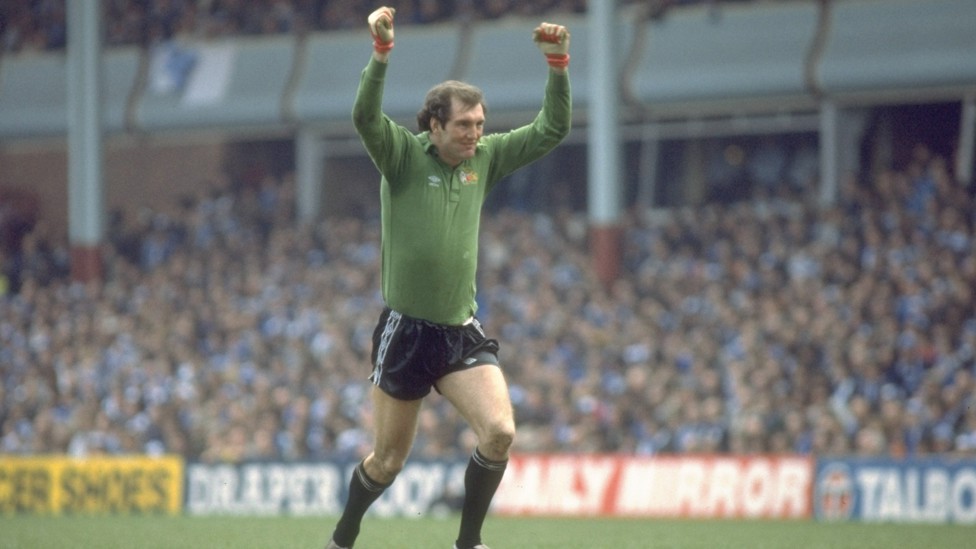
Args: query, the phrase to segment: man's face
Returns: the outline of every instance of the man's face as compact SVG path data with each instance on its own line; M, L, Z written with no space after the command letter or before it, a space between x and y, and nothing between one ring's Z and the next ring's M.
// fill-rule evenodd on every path
M480 103L470 108L459 102L458 98L452 98L451 118L442 126L438 120L431 120L430 139L436 148L441 159L451 166L456 166L465 160L474 156L477 145L483 133L485 119L483 107Z

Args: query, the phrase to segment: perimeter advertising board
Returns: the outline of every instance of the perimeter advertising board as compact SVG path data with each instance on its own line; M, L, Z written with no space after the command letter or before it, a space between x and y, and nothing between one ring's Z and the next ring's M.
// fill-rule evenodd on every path
M82 459L62 456L40 456L36 457L2 456L0 460L0 514L89 514L112 513L153 514L177 514L183 509L183 460L174 456L152 457L90 457Z
M681 456L565 455L514 455L492 507L496 514L517 515L731 518L754 518L839 520L976 524L976 460L814 459L802 456ZM77 459L61 456L1 456L0 461L0 514L165 513L256 515L334 515L340 513L355 462L208 464L184 464L179 457L98 457ZM391 488L372 506L370 513L380 517L417 516L458 508L467 460L461 461L410 461Z
M976 461L932 458L904 460L876 459L823 459L818 461L813 499L815 515L819 520L836 521L943 523L976 524Z
M726 457L714 456L655 457L562 455L513 455L492 509L497 514L582 516L593 515L641 517L810 518L812 460L805 457L779 456ZM300 464L256 463L237 465L188 464L185 493L187 513L193 515L225 514L234 515L333 515L341 513L350 476L356 463L317 462ZM371 515L415 517L437 512L438 508L457 509L467 461L408 462L394 483L370 509Z
M318 462L314 463L249 463L236 465L224 464L188 464L186 476L186 512L191 515L271 515L308 516L340 514L347 494L349 480L358 462ZM399 474L395 482L369 509L373 516L387 517L398 516L416 517L430 513L440 505L447 504L463 491L463 478L467 461L411 461Z
M494 503L496 513L513 515L594 516L729 518L807 518L811 516L810 502L813 465L812 459L800 456L707 456L639 457L615 455L589 456L561 455L513 456Z

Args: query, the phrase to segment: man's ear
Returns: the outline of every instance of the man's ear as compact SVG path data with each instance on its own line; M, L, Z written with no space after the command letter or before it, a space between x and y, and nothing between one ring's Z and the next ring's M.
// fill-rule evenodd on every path
M439 120L432 116L429 124L430 126L430 133L436 133L443 129Z

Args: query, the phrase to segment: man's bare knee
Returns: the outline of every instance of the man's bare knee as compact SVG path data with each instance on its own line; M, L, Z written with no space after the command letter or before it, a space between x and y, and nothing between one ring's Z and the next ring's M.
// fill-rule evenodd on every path
M379 455L374 453L365 463L366 472L375 481L385 484L391 483L404 467L406 459L402 457L393 455Z
M515 428L513 424L509 423L501 423L499 424L490 426L482 442L482 449L488 459L501 460L506 459L515 437Z

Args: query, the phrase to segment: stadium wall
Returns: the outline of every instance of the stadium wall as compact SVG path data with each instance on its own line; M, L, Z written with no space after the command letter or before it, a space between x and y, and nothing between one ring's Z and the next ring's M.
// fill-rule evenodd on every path
M105 203L108 210L118 209L137 212L141 207L174 204L178 196L200 193L222 177L225 172L226 145L206 140L135 138L120 137L106 144L104 155ZM48 146L19 143L5 145L0 139L0 190L15 191L33 196L39 204L38 219L42 220L51 237L67 233L68 207L68 191L66 183L68 176L67 151L62 142Z
M696 5L669 11L663 18L621 17L619 37L627 49L615 60L594 59L579 45L573 51L574 101L578 114L585 115L593 90L586 78L592 63L616 62L623 74L622 95L642 107L640 115L700 116L704 111L735 115L748 108L771 112L816 107L823 97L839 102L875 103L886 101L927 102L963 98L976 92L976 3L969 0L853 0L837 1L799 0L779 3L737 3L716 7ZM165 43L149 49L126 47L106 49L102 63L103 127L107 135L198 131L219 132L289 131L302 126L352 136L350 114L360 72L368 57L368 41L356 30L312 33ZM444 23L398 28L397 58L388 76L400 92L385 99L384 108L392 116L411 123L427 87L442 78L466 79L484 88L494 116L536 111L540 100L537 90L545 75L536 56L526 56L526 40L537 21L514 17L469 24ZM0 141L64 136L67 130L66 53L60 51L0 58ZM574 43L586 45L589 21L585 15L565 14L559 19L573 30Z

